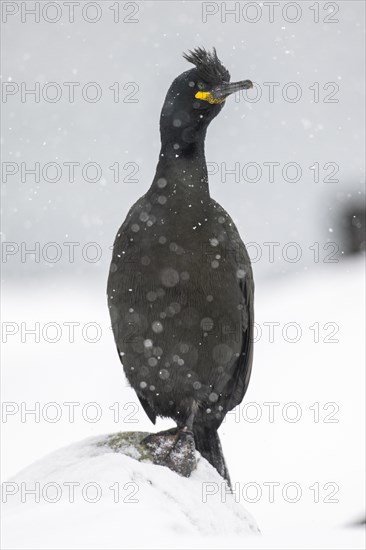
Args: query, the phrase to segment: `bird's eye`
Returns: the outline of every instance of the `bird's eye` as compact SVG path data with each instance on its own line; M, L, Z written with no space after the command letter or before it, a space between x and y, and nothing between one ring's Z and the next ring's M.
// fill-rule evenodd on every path
M198 82L197 86L199 90L203 91L205 89L205 85L201 82Z

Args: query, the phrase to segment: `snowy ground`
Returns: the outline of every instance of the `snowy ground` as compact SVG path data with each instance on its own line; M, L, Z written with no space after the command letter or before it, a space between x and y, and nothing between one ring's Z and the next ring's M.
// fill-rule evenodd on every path
M35 505L31 497L28 503L22 503L21 490L9 501L4 540L5 546L11 548L29 547L34 548L126 548L148 546L154 541L161 540L168 544L179 532L193 539L216 536L225 537L233 535L239 538L258 533L255 522L244 510L240 503L236 503L233 495L227 495L225 503L218 499L204 498L208 487L221 486L222 480L215 470L203 459L198 460L198 466L189 479L178 476L167 468L136 460L136 447L130 447L125 451L133 456L113 452L109 447L97 446L105 443L105 437L94 437L54 453L18 474L11 482L20 487L22 482L29 484L39 483L45 495L44 487L49 484L46 498L58 500L53 505L41 499L40 505ZM70 486L71 482L79 484L74 489L73 498L74 502L70 503ZM22 530L16 529L21 520ZM92 518L99 519L91 525ZM75 533L75 519L78 527Z
M178 527L173 539L160 534L150 538L145 529L146 517L138 506L127 512L136 532L136 547L155 547L159 546L219 548L363 548L363 529L351 526L362 518L364 497L364 371L363 350L364 324L362 312L364 300L363 277L363 259L315 267L311 273L281 282L260 282L256 289L256 321L263 333L256 343L253 377L244 404L228 416L220 431L221 439L239 504L255 518L263 534L259 541L233 535L228 539L200 537L184 539ZM109 326L103 286L60 286L56 280L52 288L9 287L4 303L8 330L16 333L8 336L3 373L3 449L3 479L7 479L51 451L93 435L134 430L152 431L153 427L137 405L134 393L125 382ZM47 548L98 548L98 536L94 534L101 529L110 532L105 548L132 547L113 535L119 511L112 511L110 503L96 513L93 507L72 515L65 509L65 517L73 517L68 531L73 533L74 545L45 538ZM10 517L4 525L7 547L28 548L41 547L29 538L23 547L14 528L17 523L30 524L39 512L39 504L29 514L11 505ZM73 473L85 481L110 480L119 467L113 471L108 464L91 472L97 479L91 479L81 462ZM100 325L101 335L96 343L83 340L81 328L92 322ZM42 503L47 533L52 534L52 504ZM35 337L24 332L36 322L40 323L40 343L35 343ZM58 323L59 341L52 343L45 340L56 337L56 324L41 335L46 323ZM70 343L66 323L76 322L74 342ZM88 523L95 546L85 543L84 526ZM274 342L270 341L267 323L275 322ZM83 335L92 340L98 332L91 325ZM219 486L217 493L207 498L221 501L223 495ZM39 418L24 411L39 406ZM172 426L169 421L159 421L157 430ZM51 479L53 473L40 471L40 478ZM281 331L287 323L298 323L288 327L284 337ZM74 403L74 420L70 416L70 403ZM60 511L57 521L62 523L64 517ZM301 333L298 342L288 342ZM269 413L272 406L274 416L271 420ZM61 472L56 464L54 474Z

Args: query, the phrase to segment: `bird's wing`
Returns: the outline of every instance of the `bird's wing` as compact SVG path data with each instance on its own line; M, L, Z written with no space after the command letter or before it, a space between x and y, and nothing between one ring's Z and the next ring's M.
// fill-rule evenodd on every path
M145 412L153 424L157 423L156 422L156 414L152 408L146 400L141 396L137 394L138 397L142 406L145 411Z
M136 392L136 394L145 412L153 424L157 423L156 422L156 414L152 408L146 400ZM119 357L122 363L120 350L117 344L117 349Z
M133 204L128 213L125 220L118 231L112 248L113 250L112 254L111 271L108 279L107 292L109 296L110 289L109 287L113 284L114 280L113 274L114 270L127 262L131 262L131 251L133 251L135 247L130 243L126 232L132 217L141 207L143 203L144 196Z
M242 343L240 355L232 368L230 379L222 390L222 393L227 396L225 407L226 412L237 406L242 400L248 387L252 368L253 356L254 307L254 284L252 271L249 256L244 244L241 240L236 227L234 223L224 208L211 198L211 201L218 214L223 215L227 221L224 225L228 222L232 230L237 234L239 249L239 255L241 259L242 267L246 274L244 278L238 279L238 284L243 297L242 324Z
M254 299L254 284L252 276L248 272L246 278L239 281L240 287L242 291L245 305L248 316L244 325L243 325L241 353L235 365L232 377L232 392L227 404L227 410L231 410L241 402L246 392L249 382L252 368L253 356L253 339L254 317L254 309L253 305Z
M120 228L117 235L113 246L113 250L110 276L108 277L107 292L110 306L115 305L110 300L113 295L113 287L116 283L113 273L118 270L118 268L121 264L127 260L131 261L129 250L130 244L125 231L132 215L135 211L141 201L137 201L131 208L129 211L125 221ZM156 422L156 415L152 408L144 398L137 394L137 395L144 410L151 421L155 424ZM118 329L114 334L115 340L120 361L123 363L121 350L118 345L118 338L119 334ZM112 329L113 327L113 317L112 319ZM121 253L124 252L125 256Z

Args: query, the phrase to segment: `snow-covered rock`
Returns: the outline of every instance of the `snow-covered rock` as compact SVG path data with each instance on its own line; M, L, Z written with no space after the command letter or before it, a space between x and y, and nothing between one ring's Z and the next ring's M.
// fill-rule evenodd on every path
M3 548L74 548L136 548L161 546L181 537L194 536L196 541L203 537L215 537L236 536L240 538L259 533L256 523L229 491L224 481L210 464L197 453L197 467L189 478L182 477L165 467L153 464L145 448L140 445L140 440L148 434L144 432L124 432L106 436L93 437L61 449L34 463L3 484L3 525L6 535L3 541Z

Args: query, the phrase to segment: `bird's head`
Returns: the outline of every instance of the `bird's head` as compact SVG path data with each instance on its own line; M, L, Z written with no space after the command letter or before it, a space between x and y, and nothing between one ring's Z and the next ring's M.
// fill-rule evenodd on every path
M252 81L248 80L232 83L230 81L230 73L220 61L214 47L212 53L202 48L197 48L182 55L186 60L194 65L194 68L184 72L175 79L168 91L161 114L161 126L162 142L170 138L179 139L175 146L179 145L184 148L184 144L191 144L204 137L208 125L211 121L221 110L225 103L226 98L232 93L253 87Z

